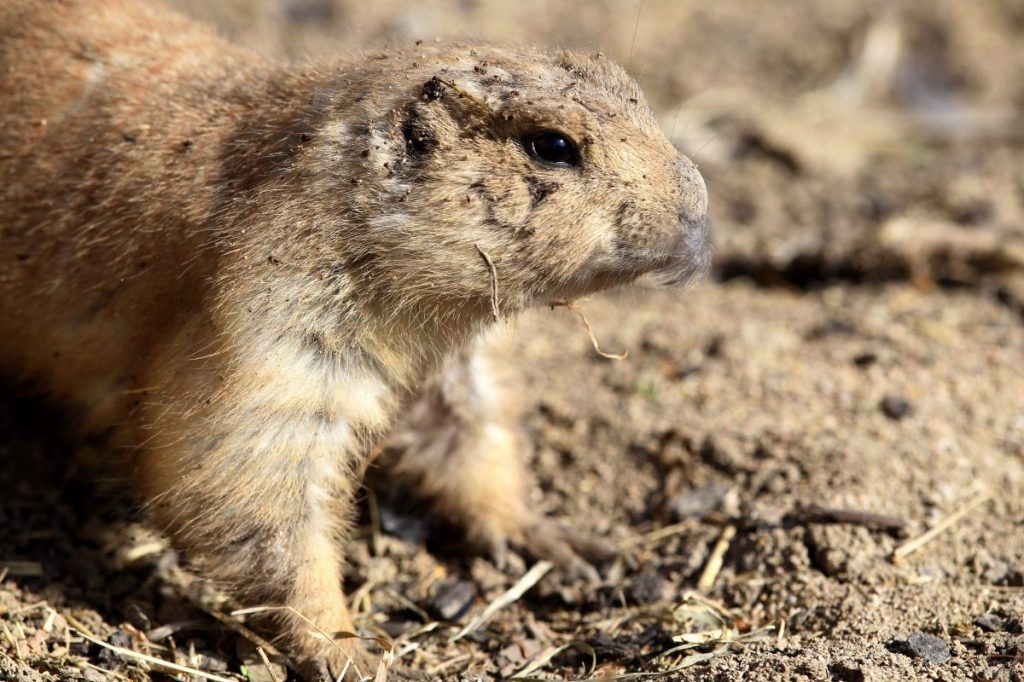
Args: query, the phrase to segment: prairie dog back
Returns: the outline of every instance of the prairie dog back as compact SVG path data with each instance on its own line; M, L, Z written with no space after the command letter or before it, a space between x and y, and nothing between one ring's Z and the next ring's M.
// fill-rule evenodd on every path
M111 389L111 382L127 382L140 351L161 343L202 306L207 292L197 284L216 264L205 249L204 219L217 205L217 138L225 124L209 115L230 116L230 111L209 112L210 92L224 90L239 75L240 56L206 31L149 3L118 2L90 3L27 2L18 0L0 10L0 152L0 171L4 175L0 251L0 316L6 329L17 330L0 340L0 362L8 372L44 382L43 389L80 394L83 404Z

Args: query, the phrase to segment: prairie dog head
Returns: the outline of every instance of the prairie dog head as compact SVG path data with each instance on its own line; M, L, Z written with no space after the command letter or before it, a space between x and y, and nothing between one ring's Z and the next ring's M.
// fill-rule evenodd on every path
M393 288L393 300L441 299L460 311L487 311L490 294L489 270L479 251L491 257L499 279L498 296L503 311L562 298L575 297L653 272L669 283L681 283L702 272L708 265L706 188L694 164L680 155L662 134L637 84L619 67L601 56L511 48L422 46L409 51L383 55L344 83L346 94L328 100L318 139L306 160L338 181L328 185L349 198L346 210L366 225L348 244L350 255ZM372 93L351 102L351 92Z

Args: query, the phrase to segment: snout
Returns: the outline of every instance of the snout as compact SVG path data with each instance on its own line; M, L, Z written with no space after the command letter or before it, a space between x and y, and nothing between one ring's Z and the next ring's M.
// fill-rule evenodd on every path
M711 266L712 250L709 240L708 197L705 183L695 164L685 157L681 157L677 162L680 196L677 214L677 230L675 243L670 261L660 272L660 278L667 284L673 286L681 285L704 276Z
M678 213L680 224L692 224L696 225L706 221L708 205L708 196L705 183L695 164L686 157L680 157L676 163L678 173L681 202Z

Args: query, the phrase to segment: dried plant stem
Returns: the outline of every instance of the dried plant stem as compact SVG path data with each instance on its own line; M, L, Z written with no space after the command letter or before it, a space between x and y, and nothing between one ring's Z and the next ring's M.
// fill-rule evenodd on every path
M268 673L274 682L282 682L278 677L276 672L275 672L267 655L262 647L257 646L256 649L258 654L267 670Z
M472 95L456 84L452 81L437 77L437 81L441 83L452 90L460 96L472 102L489 115L494 115L494 109L485 102Z
M245 615L252 615L277 612L289 612L304 622L321 638L327 641L347 658L346 669L350 663L359 676L363 678L363 672L356 667L348 653L338 644L337 639L358 639L375 641L386 651L391 651L392 643L384 638L374 637L363 637L353 632L338 632L330 634L305 615L293 607L285 605L286 606L263 606L247 608L234 611L230 614L234 616Z
M489 254L478 245L474 245L476 249L483 259L489 271L490 277L490 286L491 296L490 301L492 317L495 322L499 321L500 317L500 313L498 303L498 277L496 268Z
M262 649L277 658L285 658L283 654L271 643L245 626L244 624L213 608L201 600L196 598L185 589L174 589L179 598L197 608L226 628L231 630L250 642L255 646Z
M828 523L861 525L891 531L900 531L907 525L904 520L893 516L858 510L835 508L813 503L801 507L798 511L803 520L808 523Z
M99 646L110 650L121 656L138 660L165 671L171 671L202 678L216 682L236 682L232 679L216 675L137 652L133 650L113 645L92 636L81 630L75 629L76 634Z
M629 538L619 544L620 550L625 551L636 547L655 543L683 532L694 527L693 521L683 521L656 529L645 534Z
M711 590L721 570L726 552L727 552L732 540L736 534L736 526L729 525L724 528L711 553L697 584L697 589L701 592L705 593Z
M366 486L364 491L366 495L367 508L370 519L371 533L371 540L370 545L371 553L374 557L378 557L382 556L382 540L380 514L377 498L374 492Z
M3 629L3 634L13 649L17 660L23 660L23 654L19 642L13 635L5 622L0 622L0 625Z
M629 353L628 349L619 354L608 353L602 350L591 325L584 312L573 302L566 300L559 300L550 302L552 309L556 307L564 307L576 314L583 324L591 341L593 347L596 353L604 358L614 360L623 360L627 358Z
M915 552L942 533L957 523L970 512L991 498L991 492L983 491L924 533L904 543L895 549L892 554L892 561L898 562Z
M553 568L553 563L546 561L540 561L529 570L514 586L487 605L484 610L469 623L450 638L448 642L454 642L475 631L484 624L500 610L517 601L547 573Z

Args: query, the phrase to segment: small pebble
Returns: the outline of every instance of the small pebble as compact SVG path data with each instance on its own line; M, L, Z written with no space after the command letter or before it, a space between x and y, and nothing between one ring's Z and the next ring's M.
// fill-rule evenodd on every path
M950 651L948 646L945 641L938 637L933 635L921 632L916 632L908 637L907 642L907 647L911 655L925 660L934 664L939 664L944 662L950 658Z
M873 352L864 352L858 354L853 357L853 363L859 367L868 367L874 364L878 361L878 356Z
M892 396L885 396L880 403L880 408L884 415L889 418L895 420L900 420L913 414L914 410L913 404L903 398Z
M673 516L677 520L702 516L715 510L720 506L728 490L727 486L720 483L710 483L710 484L679 494L673 497L668 504Z
M1010 572L1010 567L1007 562L999 560L992 560L990 564L984 570L982 577L987 583L994 584L998 584L1005 583Z
M446 621L454 621L468 611L476 596L476 588L472 583L455 578L451 578L439 584L436 591L423 605L426 610L434 616Z
M987 632L1000 632L1006 630L1007 625L1004 619L993 613L987 613L974 619L974 624L981 629Z
M666 581L656 572L652 570L647 570L636 577L629 588L628 595L634 604L644 605L654 603L662 599L666 588Z
M90 668L85 668L81 670L82 679L86 682L107 682L111 677L97 670Z
M104 666L113 670L120 670L124 668L129 659L121 654L107 648L103 648L99 652L97 656ZM131 649L132 639L130 634L124 630L119 629L114 632L107 638L107 642L113 646L123 649Z

